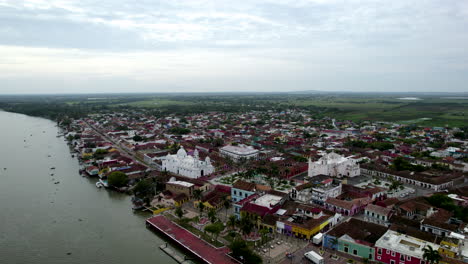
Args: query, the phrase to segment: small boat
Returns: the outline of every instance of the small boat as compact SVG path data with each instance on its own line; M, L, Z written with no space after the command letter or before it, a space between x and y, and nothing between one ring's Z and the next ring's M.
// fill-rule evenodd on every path
M97 188L102 188L104 185L100 182L96 182L96 184L95 184Z
M74 158L76 156L72 154L71 157Z
M53 170L56 168L54 167L49 168L52 170Z

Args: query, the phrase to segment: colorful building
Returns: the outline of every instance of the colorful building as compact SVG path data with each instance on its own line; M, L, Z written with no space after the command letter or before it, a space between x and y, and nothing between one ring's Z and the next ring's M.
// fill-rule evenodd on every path
M358 257L374 260L375 253L374 250L374 246L376 242L387 230L387 228L381 225L365 222L351 217L348 221L342 223L326 233L323 240L323 246L329 248Z
M375 244L375 260L382 263L389 264L426 264L423 257L424 253L423 249L429 246L434 250L438 250L440 246L436 244L427 241L403 234L397 232L392 230L388 230Z

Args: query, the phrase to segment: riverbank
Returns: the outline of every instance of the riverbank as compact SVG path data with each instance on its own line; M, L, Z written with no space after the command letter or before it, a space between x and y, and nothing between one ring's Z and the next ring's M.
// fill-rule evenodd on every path
M56 123L46 119L0 111L0 121L2 125L0 172L0 223L0 254L3 263L44 263L55 264L68 263L72 264L91 263L103 264L122 263L176 263L173 259L161 251L158 246L166 242L143 227L149 214L133 213L131 209L131 197L121 193L95 188L95 178L80 177L79 172L79 165L76 158L72 158L63 138L57 138L58 130ZM51 167L55 167L52 173Z

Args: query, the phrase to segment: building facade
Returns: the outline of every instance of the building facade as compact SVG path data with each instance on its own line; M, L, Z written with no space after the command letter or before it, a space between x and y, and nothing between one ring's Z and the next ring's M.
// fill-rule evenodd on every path
M231 145L229 145L221 148L220 149L220 154L226 157L228 157L235 161L238 161L242 159L257 159L260 151L250 146L242 145L235 146Z
M333 152L326 154L317 161L313 162L309 159L309 163L308 176L311 177L319 175L327 175L335 177L354 177L360 175L360 167L358 163L353 159L347 158Z
M207 175L211 174L216 170L212 164L208 155L204 161L199 160L198 151L199 150L195 150L193 156L189 156L186 152L182 146L178 151L176 155L168 154L162 161L162 170L167 171L187 177L192 178L198 178Z

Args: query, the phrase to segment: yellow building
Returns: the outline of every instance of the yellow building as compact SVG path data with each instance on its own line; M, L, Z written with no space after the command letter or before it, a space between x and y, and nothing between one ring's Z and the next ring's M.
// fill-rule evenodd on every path
M441 242L438 251L440 255L446 256L452 258L456 258L458 253L459 245L459 240L455 238L445 237Z

